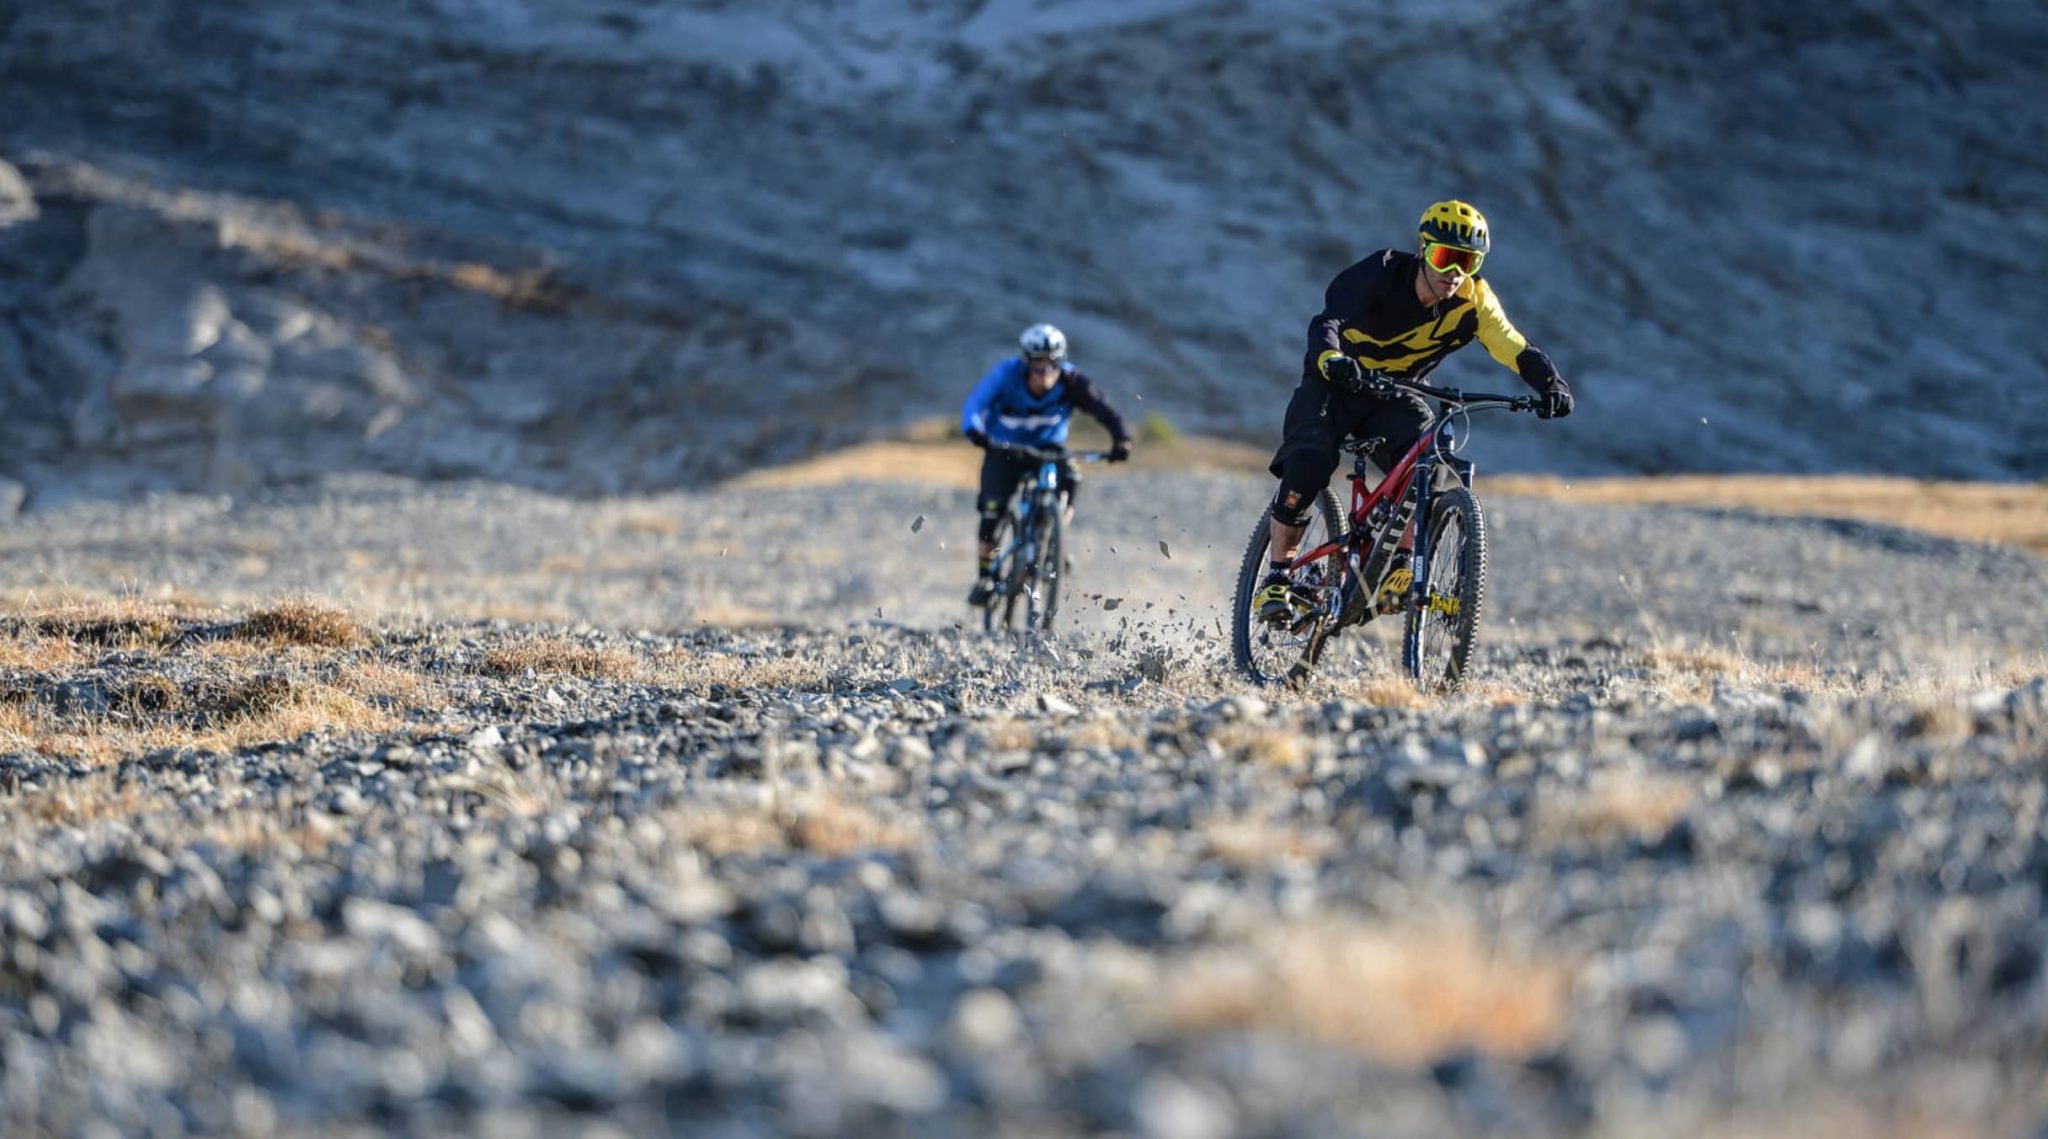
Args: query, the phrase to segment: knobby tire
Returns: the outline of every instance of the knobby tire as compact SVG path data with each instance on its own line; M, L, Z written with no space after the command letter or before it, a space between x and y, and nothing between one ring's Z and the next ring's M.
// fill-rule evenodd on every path
M1469 489L1460 488L1436 494L1431 506L1428 579L1419 604L1409 606L1403 640L1403 667L1423 691L1445 692L1457 688L1465 678L1479 627L1485 595L1486 527L1480 505ZM1456 599L1456 616L1439 611L1442 599Z
M1300 680L1313 668L1332 630L1327 619L1318 616L1304 637L1299 637L1300 653L1291 654L1291 645L1273 645L1278 633L1255 617L1252 601L1267 570L1270 535L1271 503L1261 513L1247 543L1235 590L1232 626L1233 660L1238 671L1257 684L1270 685ZM1343 512L1333 491L1326 487L1317 496L1311 521L1303 537L1303 550L1324 544L1342 533ZM1337 581L1341 552L1324 560L1326 580ZM1263 660L1263 647L1274 646L1277 656L1293 656L1283 665L1279 659ZM1285 640L1291 642L1298 638L1288 633Z

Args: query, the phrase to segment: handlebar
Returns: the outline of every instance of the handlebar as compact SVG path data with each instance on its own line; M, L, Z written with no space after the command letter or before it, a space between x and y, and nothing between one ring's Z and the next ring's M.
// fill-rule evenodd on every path
M990 440L987 448L992 451L1000 450L1039 461L1057 462L1062 461L1094 462L1108 460L1110 453L1105 451L1092 451L1070 452L1063 447L1033 447Z
M1501 406L1513 411L1535 411L1542 403L1536 395L1508 395L1489 393L1465 393L1457 389L1436 387L1425 383L1393 377L1381 377L1381 382L1397 388L1409 390L1425 396L1464 407L1485 406Z

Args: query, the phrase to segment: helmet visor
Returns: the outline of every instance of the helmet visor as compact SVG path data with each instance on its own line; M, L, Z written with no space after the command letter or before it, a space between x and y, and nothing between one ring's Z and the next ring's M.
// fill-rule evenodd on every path
M1485 255L1473 250L1431 241L1423 244L1423 258L1437 272L1446 273L1456 268L1469 277L1477 274Z

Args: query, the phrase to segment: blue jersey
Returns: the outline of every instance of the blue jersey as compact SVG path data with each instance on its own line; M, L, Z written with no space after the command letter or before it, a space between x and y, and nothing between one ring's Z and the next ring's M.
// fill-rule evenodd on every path
M1120 415L1108 405L1099 388L1069 362L1062 362L1060 377L1043 396L1035 396L1029 391L1026 362L1020 357L1013 357L996 365L977 383L962 409L961 426L964 433L981 432L994 441L1026 446L1065 445L1073 411L1078 407L1100 421L1117 442L1129 439Z

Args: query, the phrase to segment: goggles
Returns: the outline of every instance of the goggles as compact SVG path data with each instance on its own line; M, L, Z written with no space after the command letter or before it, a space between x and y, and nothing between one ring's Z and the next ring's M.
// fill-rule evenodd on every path
M1423 244L1423 259L1433 270L1444 274L1455 268L1462 271L1467 276L1476 276L1485 255L1473 250L1431 241Z

